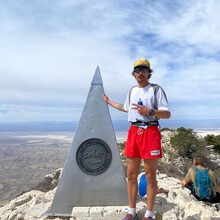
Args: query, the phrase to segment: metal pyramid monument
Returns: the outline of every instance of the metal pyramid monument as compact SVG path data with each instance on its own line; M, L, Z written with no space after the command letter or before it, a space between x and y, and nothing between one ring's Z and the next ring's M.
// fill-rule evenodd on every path
M127 196L127 187L124 170L120 158L115 135L108 107L103 98L104 92L102 80L99 67L97 67L91 83L91 87L81 116L78 127L74 136L72 144L69 150L55 195L50 209L47 215L50 216L71 216L73 207L98 206L120 206L127 205L128 201Z

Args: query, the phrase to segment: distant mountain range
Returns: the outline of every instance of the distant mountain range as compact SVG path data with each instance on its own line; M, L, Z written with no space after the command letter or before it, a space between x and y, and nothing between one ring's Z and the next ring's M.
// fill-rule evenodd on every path
M77 128L79 122L77 121L36 121L34 122L1 122L0 125L0 131L71 131L75 132ZM194 130L220 130L220 119L198 120L187 120L189 119L181 120L174 120L171 119L167 120L160 120L161 129L162 128L166 128L175 129L181 127L190 128ZM113 120L113 124L115 131L127 131L128 128L130 124L125 120Z

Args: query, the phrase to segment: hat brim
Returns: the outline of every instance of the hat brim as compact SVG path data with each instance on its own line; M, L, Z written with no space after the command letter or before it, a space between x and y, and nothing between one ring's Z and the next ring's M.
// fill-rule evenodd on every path
M150 69L147 65L141 64L136 66L135 65L134 69L140 67L147 67L145 68Z

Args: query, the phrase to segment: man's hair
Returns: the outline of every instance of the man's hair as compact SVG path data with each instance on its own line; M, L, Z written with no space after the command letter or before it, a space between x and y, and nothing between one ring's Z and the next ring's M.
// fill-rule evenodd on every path
M195 166L199 165L203 166L204 165L204 161L203 157L199 156L195 156L193 159L193 163Z

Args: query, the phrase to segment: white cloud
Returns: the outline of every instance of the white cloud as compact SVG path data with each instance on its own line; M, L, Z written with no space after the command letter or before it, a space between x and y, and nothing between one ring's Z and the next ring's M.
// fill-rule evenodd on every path
M99 64L106 93L113 99L123 103L129 87L135 83L131 73L134 60L140 57L150 58L154 72L151 81L160 84L166 91L170 101L174 118L181 118L183 114L190 118L215 118L220 118L220 112L216 104L219 99L220 90L218 86L220 82L219 75L220 66L219 62L220 28L219 16L220 2L216 0L205 1L195 0L188 2L178 0L174 1L166 0L160 2L147 0L137 1L89 1L32 1L22 0L18 1L1 1L0 6L0 26L1 30L0 41L0 104L0 117L2 121L43 120L71 120L80 115L86 98L95 69ZM121 113L111 110L114 118L121 118ZM212 114L205 114L212 111ZM186 103L187 108L183 108ZM25 111L21 111L24 107Z

